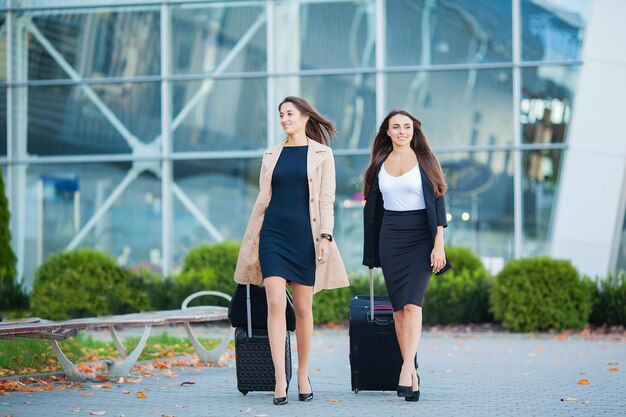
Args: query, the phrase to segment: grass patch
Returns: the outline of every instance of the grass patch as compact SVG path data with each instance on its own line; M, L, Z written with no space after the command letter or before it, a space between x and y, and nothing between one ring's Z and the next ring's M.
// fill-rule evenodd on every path
M48 340L30 339L17 339L13 340L0 340L0 377L7 376L54 372L62 370ZM84 336L80 334L75 337L60 342L61 349L74 364L120 358L113 342L107 342L96 340L91 336ZM150 337L140 356L140 360L148 360L187 355L195 353L188 339L171 336L165 333ZM141 337L125 338L123 344L128 352L132 351L139 341ZM200 342L209 350L219 343L218 339L199 338Z

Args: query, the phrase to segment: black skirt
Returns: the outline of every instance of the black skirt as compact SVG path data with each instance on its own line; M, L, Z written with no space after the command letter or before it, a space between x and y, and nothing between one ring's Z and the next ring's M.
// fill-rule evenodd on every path
M379 251L381 266L389 295L394 311L400 310L407 304L422 306L427 287L432 273L432 268L430 264L430 255L433 249L427 217L426 209L410 211L393 211L385 210L380 234Z

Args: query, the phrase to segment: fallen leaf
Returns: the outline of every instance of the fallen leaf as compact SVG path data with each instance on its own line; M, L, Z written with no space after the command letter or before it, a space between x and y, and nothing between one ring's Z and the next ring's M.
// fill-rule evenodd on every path
M143 392L139 391L137 394L137 398L141 398L146 399L147 397Z
M106 414L106 411L102 410L100 411L89 411L87 412L91 415L94 415L101 416Z
M611 367L613 368L609 368L610 373L611 372L615 372L619 371L619 368L615 367Z
M180 386L189 385L195 385L195 382L186 381L184 382L183 382L179 384Z
M582 380L578 381L578 384L583 385L588 385L591 383L586 379L580 379Z
M124 391L120 391L124 394L130 394L130 391L122 390Z
M242 412L248 412L252 409L250 408L243 408L239 410Z
M91 392L86 392L84 393L80 393L80 396L92 396L95 394Z
M124 383L125 381L124 377L121 377L115 382L120 383Z
M342 402L342 400L336 399L331 399L327 400L327 402L332 403L337 403Z
M90 385L91 388L98 389L110 389L114 387L110 384L106 383L107 384L100 384Z
M579 401L575 398L571 397L568 397L564 399L562 397L561 401L564 402L575 402Z

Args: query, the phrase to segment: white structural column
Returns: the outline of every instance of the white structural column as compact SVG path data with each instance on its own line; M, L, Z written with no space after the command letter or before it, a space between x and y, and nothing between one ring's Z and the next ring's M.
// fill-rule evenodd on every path
M583 62L576 91L571 128L568 137L569 149L566 153L557 203L551 253L554 257L570 259L580 272L592 276L605 276L614 266L614 255L617 248L617 237L620 232L624 217L624 201L626 197L626 144L624 100L626 96L626 47L622 40L626 38L626 27L623 23L623 18L626 14L626 2L622 0L595 0L592 4L584 42Z
M272 69L278 73L296 73L300 71L301 53L301 37L300 16L302 7L308 7L306 3L294 2L274 2L273 11L273 25L268 25L267 30L273 32L268 38L274 42L267 45L268 51L268 69ZM300 76L294 75L286 78L273 79L273 83L267 85L270 89L273 85L274 91L268 95L274 98L275 103L268 103L268 125L273 124L273 128L268 130L275 132L275 137L268 137L268 145L270 146L280 141L284 136L279 121L277 105L287 96L301 96L300 85ZM316 103L311 103L314 107Z

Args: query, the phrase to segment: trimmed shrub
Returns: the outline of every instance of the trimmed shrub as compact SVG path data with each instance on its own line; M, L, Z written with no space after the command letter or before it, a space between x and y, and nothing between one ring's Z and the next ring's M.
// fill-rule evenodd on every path
M313 314L315 323L340 322L349 319L349 309L350 299L357 295L362 295L369 296L370 291L369 274L365 275L355 275L350 278L350 286L348 287L330 290L324 290L314 295L313 302ZM383 296L388 295L384 281L375 272L374 281L374 294L377 296Z
M577 271L570 261L552 259L547 257L537 257L509 261L495 280L491 295L491 303L495 318L502 321L505 326L514 331L526 332L547 330L580 329L587 323L591 310L591 296L588 285L580 279Z
M593 305L589 322L596 325L626 325L626 272L623 271L616 275L611 274L606 278L593 281L587 278L587 280L593 292Z
M231 242L227 241L211 245L203 244L196 247L191 250L184 259L181 272L176 278L176 283L181 285L188 292L185 296L195 291L206 290L220 291L229 294L234 292L236 285L234 281L234 274L240 246L240 242ZM228 305L227 301L219 298L215 298L215 305Z
M323 290L313 296L313 316L315 324L333 322L340 322L348 318L349 314L349 301L353 295L350 287L328 290Z
M8 202L4 190L5 190L2 172L0 169L0 317L7 311L13 309L25 309L28 305L28 298L21 286L17 281L16 258L11 245L10 220L10 214L8 206Z
M54 255L38 268L35 275L31 307L34 314L41 317L55 320L103 315L120 314L149 310L150 304L148 297L145 293L137 289L133 283L133 273L117 266L115 262L104 253L91 249L79 249Z
M424 303L423 319L425 324L471 323L488 322L493 320L489 310L489 293L492 283L492 279L479 258L470 249L461 247L446 247L446 255L453 266L451 270L439 276L433 275L430 281Z

